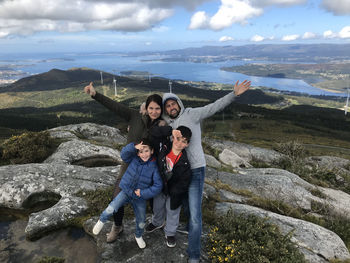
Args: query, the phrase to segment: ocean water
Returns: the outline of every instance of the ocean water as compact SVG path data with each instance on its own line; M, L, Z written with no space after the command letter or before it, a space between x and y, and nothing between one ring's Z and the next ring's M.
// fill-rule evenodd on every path
M241 65L248 62L235 60L231 61L208 63L176 62L165 62L159 61L160 56L145 56L133 57L115 53L90 53L86 54L72 53L38 54L0 54L0 67L11 67L18 72L17 79L30 75L46 72L54 68L65 70L75 67L88 67L93 69L105 71L114 74L119 75L121 71L145 71L154 76L158 76L175 80L198 81L225 83L235 83L237 80L242 81L246 79L251 81L253 86L262 86L285 91L291 91L315 95L345 96L345 94L334 93L325 91L311 86L302 80L248 76L240 73L230 72L220 70L221 67L226 66Z

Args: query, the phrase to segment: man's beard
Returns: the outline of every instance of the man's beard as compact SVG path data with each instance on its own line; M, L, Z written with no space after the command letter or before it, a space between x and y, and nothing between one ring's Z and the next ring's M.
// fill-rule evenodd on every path
M176 113L174 114L169 115L170 118L173 119L177 118L179 114L179 111L175 110Z

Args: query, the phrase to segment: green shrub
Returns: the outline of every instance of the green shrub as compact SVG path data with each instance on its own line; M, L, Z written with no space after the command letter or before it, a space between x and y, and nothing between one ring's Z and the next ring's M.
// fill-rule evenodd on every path
M305 157L307 153L305 147L300 143L296 141L290 141L288 142L282 143L278 143L276 147L275 146L275 150L285 155L293 161L293 162L301 159Z
M48 131L44 131L42 132L27 132L17 136L13 136L5 141L2 146L2 156L3 162L13 164L19 164L41 162L47 158L54 150L57 146L58 143L51 137Z
M280 262L291 263L306 262L303 255L290 240L292 234L283 235L280 231L277 226L267 223L267 219L262 219L256 216L250 215L241 215L235 216L231 210L224 216L218 218L215 226L213 226L208 236L207 245L208 255L212 262L235 262L246 263L254 262L258 263L273 262Z

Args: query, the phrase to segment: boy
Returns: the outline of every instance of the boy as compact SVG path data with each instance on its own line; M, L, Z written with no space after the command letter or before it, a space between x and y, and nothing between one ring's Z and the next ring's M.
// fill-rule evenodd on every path
M164 229L167 245L169 247L175 247L176 245L175 233L178 226L182 200L187 197L188 188L191 178L191 170L185 149L188 145L192 134L191 130L185 126L181 126L171 132L171 126L166 126L162 127L155 127L151 129L151 135L155 137L166 136L172 134L173 140L172 145L169 139L166 144L163 145L157 159L160 173L163 180L163 191L153 199L153 212L152 221L146 228L146 232L152 232L164 226L164 222L166 218L166 223Z
M128 163L129 165L121 180L119 187L122 189L121 191L101 214L99 219L93 229L93 234L98 235L107 219L123 205L127 203L131 203L136 219L136 223L135 238L138 245L141 249L147 247L142 237L145 224L146 214L146 200L158 195L162 189L162 180L160 177L156 161L152 156L153 150L151 144L147 139L143 139L139 144L130 143L123 148L121 152L121 157L125 163Z

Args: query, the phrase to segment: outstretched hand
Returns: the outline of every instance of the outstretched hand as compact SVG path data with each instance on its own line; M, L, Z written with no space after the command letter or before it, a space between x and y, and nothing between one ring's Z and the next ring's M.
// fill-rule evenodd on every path
M89 82L91 83L89 85L84 87L84 92L92 96L95 96L96 94L96 92L93 86L93 82Z
M238 79L234 86L234 90L235 96L238 96L242 94L250 88L251 81L244 80L243 82L239 84L239 83Z

